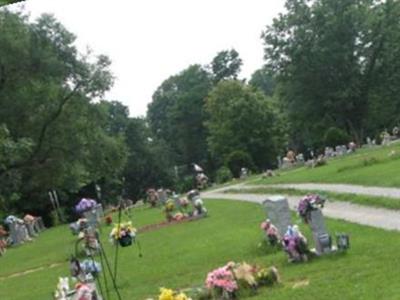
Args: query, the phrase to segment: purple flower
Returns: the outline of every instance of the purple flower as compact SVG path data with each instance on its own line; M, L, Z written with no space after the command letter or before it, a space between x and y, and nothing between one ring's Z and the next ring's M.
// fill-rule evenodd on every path
M75 210L79 213L82 213L87 211L91 209L97 205L97 203L95 200L87 198L82 198L79 203L75 206Z

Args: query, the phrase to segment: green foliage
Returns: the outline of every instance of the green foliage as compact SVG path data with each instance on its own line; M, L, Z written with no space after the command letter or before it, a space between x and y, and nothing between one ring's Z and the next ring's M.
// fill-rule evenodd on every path
M162 139L158 139L152 135L152 133L145 120L141 118L132 118L127 122L126 141L129 151L129 157L124 171L126 192L127 196L133 199L138 199L144 196L147 188L154 187L173 187L175 177L173 171L172 153L167 144Z
M242 65L242 61L239 56L239 53L234 49L229 50L219 51L214 58L211 63L211 67L213 74L214 79L214 83L217 83L222 80L231 79L236 79L238 74L240 71Z
M206 133L204 125L205 117L203 106L204 100L211 88L211 76L205 69L198 65L192 65L177 75L172 76L163 82L153 95L153 101L149 104L147 117L151 128L156 138L163 140L174 155L174 161L176 165L185 165L193 163L202 164L207 158Z
M279 123L278 116L273 109L271 104L262 92L256 91L252 88L238 81L221 81L210 93L206 103L206 108L209 117L206 123L209 134L207 138L209 149L213 158L222 165L223 163L232 152L240 150L249 154L256 167L260 169L265 168L274 164L278 149ZM231 169L235 176L235 171Z
M399 87L396 83L400 76L400 61L394 59L399 50L400 25L397 21L400 14L400 3L396 1L361 1L349 0L327 1L310 1L287 0L285 6L287 11L275 19L272 25L268 26L263 34L267 68L277 75L279 90L279 97L289 117L291 125L291 138L297 141L298 146L319 146L325 132L330 127L342 128L359 142L367 135L371 136L385 126L394 126L399 120L399 110L398 101Z
M194 188L194 180L193 176L188 176L185 176L178 181L175 185L176 187L176 191L179 193L185 193Z
M229 168L233 176L236 178L240 177L241 168L254 169L254 164L250 155L243 151L239 150L235 151L234 151L228 155L225 162L226 164Z
M275 86L275 81L270 71L265 67L255 71L252 75L250 81L249 79L249 84L263 91L265 95L270 96L272 96L274 92Z
M330 127L325 133L324 138L324 145L327 146L334 147L340 145L346 145L350 142L350 138L348 134L344 131L339 128L334 127Z
M75 193L85 185L100 179L106 181L121 172L125 163L126 153L123 137L109 129L106 122L108 111L104 111L101 106L92 103L92 99L101 97L112 86L113 78L109 70L110 60L106 57L101 55L94 57L90 54L80 55L74 45L75 36L64 28L53 16L44 14L34 22L29 22L28 18L22 14L2 10L0 14L0 97L1 101L0 118L4 124L0 139L0 179L3 183L0 192L0 202L7 205L6 211L27 212L44 215L49 213L47 190L54 189L64 191L68 194ZM16 201L10 201L16 194L20 199ZM63 204L68 199L60 199Z
M216 182L220 184L224 183L231 180L233 177L231 170L227 167L225 166L223 166L217 170L216 173Z

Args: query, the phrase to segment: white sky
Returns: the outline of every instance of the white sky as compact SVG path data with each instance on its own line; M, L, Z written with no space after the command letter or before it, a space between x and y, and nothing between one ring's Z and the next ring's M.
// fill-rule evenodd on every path
M263 65L263 48L260 36L263 29L283 10L284 0L143 0L118 0L114 1L96 0L29 0L24 3L25 9L34 18L45 12L54 14L63 25L77 36L77 46L83 52L88 45L97 54L107 54L113 62L111 68L116 78L114 86L106 96L107 100L118 100L129 107L131 116L145 115L148 104L155 89L168 77L179 72L191 64L208 64L218 51L234 48L238 51L243 61L241 77L249 78L252 72Z

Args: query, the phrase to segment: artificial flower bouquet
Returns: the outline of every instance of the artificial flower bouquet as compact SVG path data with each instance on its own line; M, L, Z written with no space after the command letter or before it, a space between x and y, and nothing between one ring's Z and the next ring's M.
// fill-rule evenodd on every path
M287 231L284 236L282 242L284 249L289 256L289 262L308 261L309 248L308 250L307 240L304 236L299 230L297 225L289 226Z
M80 263L80 267L83 273L87 274L91 274L94 278L101 272L101 265L97 262L93 260L90 259L86 259L81 262Z
M110 234L110 238L113 243L117 243L117 242L123 247L129 246L135 241L136 235L136 229L133 227L131 222L126 222L124 223L116 224L112 230Z
M202 216L200 215L206 216L207 214L207 209L206 209L202 200L203 199L198 198L196 199L195 199L193 203L194 209L193 215L196 216Z
M164 209L164 213L165 211L167 221L169 222L173 220L174 220L174 216L172 214L173 210L174 212L175 206L174 201L172 199L168 199L165 204Z
M271 246L274 246L279 244L279 242L281 239L279 232L275 225L273 225L269 219L266 219L266 220L262 222L260 226L261 228L265 233L268 241Z
M160 294L158 298L160 300L192 300L192 299L188 297L185 293L181 292L177 292L172 290L173 289L161 288L160 289Z
M297 209L300 216L306 224L310 221L310 217L311 211L323 208L326 200L320 196L316 194L311 194L304 196L300 201Z
M191 212L189 212L189 208L190 202L187 198L181 198L177 201L179 201L179 205L181 213L182 213L186 216L190 216L191 214Z
M76 221L77 222L70 223L69 227L73 235L77 235L81 233L83 230L87 228L88 222L86 218L81 218Z
M254 292L258 287L266 285L271 285L280 281L278 271L274 266L268 269L255 265L251 265L245 262L240 263L230 262L226 265L214 270L207 275L206 284L207 289L209 289L212 299L219 299L228 300L237 298L240 291L243 290L250 290Z
M238 289L238 284L234 276L234 273L232 272L231 263L228 263L227 265L216 269L208 273L205 284L208 289L210 290L211 294L214 299L222 299L227 300L234 299L235 293Z
M82 198L79 203L75 206L75 209L77 213L81 214L85 212L89 211L94 208L97 204L98 203L94 200L89 198Z

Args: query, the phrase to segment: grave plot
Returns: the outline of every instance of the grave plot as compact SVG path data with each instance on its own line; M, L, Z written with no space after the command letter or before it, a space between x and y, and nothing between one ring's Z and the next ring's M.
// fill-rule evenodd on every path
M292 222L287 199L282 196L272 196L265 200L263 203L269 218L261 224L261 228L265 231L266 238L271 246L273 246L281 244L283 248L289 256L289 262L307 261L310 257L323 255L338 251L346 251L349 247L349 236L344 233L336 234L336 245L333 245L331 237L326 228L324 218L321 211L326 200L318 195L307 195L300 200L298 206L298 213L303 222L308 225L311 230L315 248L309 249L308 242L306 238L300 230L299 227Z

